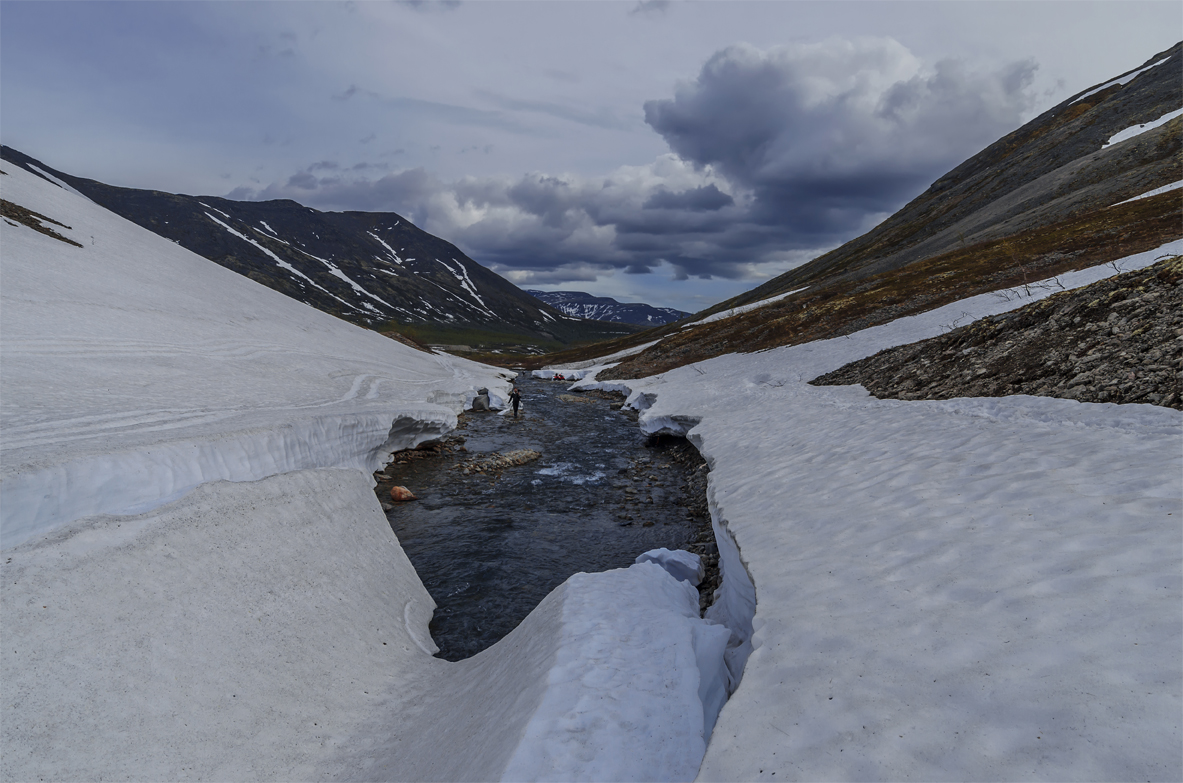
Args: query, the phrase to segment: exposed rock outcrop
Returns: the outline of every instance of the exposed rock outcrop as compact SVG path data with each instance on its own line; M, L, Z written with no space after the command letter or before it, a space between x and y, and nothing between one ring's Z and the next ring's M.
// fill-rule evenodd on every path
M935 338L886 350L815 379L813 385L861 384L877 397L909 400L1021 394L1067 398L1087 402L1149 403L1183 410L1179 377L1183 367L1183 257L1175 256L1147 268L1118 275L1081 288L1059 293L1011 312L985 318Z

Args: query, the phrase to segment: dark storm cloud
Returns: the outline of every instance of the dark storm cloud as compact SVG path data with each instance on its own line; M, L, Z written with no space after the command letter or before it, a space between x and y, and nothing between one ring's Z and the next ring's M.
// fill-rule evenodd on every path
M643 209L661 209L699 211L715 211L734 204L734 199L729 195L722 192L713 184L678 193L674 193L662 188L649 197L643 205Z
M709 59L695 81L680 85L673 98L645 102L645 118L679 156L701 167L712 167L755 196L750 218L764 224L782 220L786 227L807 227L811 236L838 238L859 227L868 214L888 212L970 154L1018 126L1033 100L1028 91L1036 66L1031 62L1015 63L993 73L976 73L954 60L939 61L929 72L920 71L905 48L891 40L835 41L765 52L743 44L726 48Z
M695 80L679 85L672 98L645 103L645 119L673 151L646 166L621 168L603 179L533 173L522 177L471 177L447 183L418 168L365 179L365 164L313 163L282 184L249 193L254 198L293 198L320 208L392 211L455 243L477 260L523 284L575 281L613 270L639 275L667 264L675 277L744 279L771 265L801 262L866 230L955 165L1019 125L1031 101L1028 91L1035 65L1026 61L986 74L949 60L925 69L902 45L887 39L830 42L764 51L747 46L731 46L710 57Z

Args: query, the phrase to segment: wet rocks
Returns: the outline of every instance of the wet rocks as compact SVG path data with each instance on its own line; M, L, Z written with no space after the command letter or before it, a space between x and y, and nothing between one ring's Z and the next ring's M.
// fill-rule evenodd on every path
M1172 257L1147 268L1126 273L1080 288L1060 293L1010 312L985 318L935 338L889 349L813 380L814 385L861 384L877 397L909 400L1020 394L1066 398L1086 402L1147 403L1183 410L1180 377L1183 366L1183 257Z
M529 449L520 449L501 453L491 453L472 458L454 466L467 475L478 473L494 473L512 467L526 464L541 457L541 452Z
M681 548L700 556L704 569L704 576L697 586L700 597L700 611L705 611L713 602L715 593L722 581L718 550L707 500L707 483L709 470L705 460L695 447L686 439L667 436L657 436L651 445L661 450L664 456L671 462L679 465L685 472L686 477L680 488L679 501L692 525L691 539Z
M557 398L565 402L572 403L594 404L596 401L595 399L579 395L567 394L560 394Z

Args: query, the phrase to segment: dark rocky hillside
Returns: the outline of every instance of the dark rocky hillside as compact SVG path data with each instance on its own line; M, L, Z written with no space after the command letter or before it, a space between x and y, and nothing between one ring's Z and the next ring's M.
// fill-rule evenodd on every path
M1173 257L1141 270L1124 273L1092 285L1056 294L1008 313L982 319L938 337L889 349L812 380L815 385L861 384L877 397L909 400L999 396L1021 394L1067 398L1084 402L1149 403L1183 410L1180 383L1183 372L1183 257Z
M528 290L525 292L558 309L569 316L588 319L632 324L651 327L675 322L687 317L690 313L670 308L660 308L641 303L622 303L612 298L594 296L585 292L567 291L546 292L537 290Z
M1183 107L1183 44L1178 44L1130 72L1066 100L958 166L878 227L845 245L744 294L700 313L705 316L780 296L778 300L725 319L687 329L664 327L615 343L613 350L662 338L660 342L600 375L603 379L641 377L730 352L745 352L836 336L934 308L965 297L1027 283L1153 249L1183 236L1180 190L1130 201L1144 193L1183 179L1183 117L1177 117L1124 140L1108 143L1117 133L1153 122Z
M541 302L466 256L455 245L422 231L395 213L321 212L288 200L249 202L116 187L62 173L7 146L0 151L4 160L45 178L60 180L100 205L204 257L318 309L371 328L412 332L429 342L476 343L482 335L496 334L501 342L539 343L551 346L616 337L637 331L634 327L576 320Z

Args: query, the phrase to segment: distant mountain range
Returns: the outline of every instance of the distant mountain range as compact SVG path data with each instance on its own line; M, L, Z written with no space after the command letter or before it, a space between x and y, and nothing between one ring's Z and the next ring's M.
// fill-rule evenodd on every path
M117 187L62 172L5 145L0 157L58 185L76 191L113 212L208 259L318 309L366 327L411 332L430 342L471 343L493 334L500 343L540 344L553 348L569 343L624 336L637 330L624 324L578 320L535 298L466 256L454 245L425 232L395 213L322 212L288 200L250 202Z
M678 321L691 314L671 308L660 308L641 303L622 303L612 298L594 296L585 292L569 291L557 291L549 292L527 289L526 293L560 310L568 316L585 319L632 324L644 326L657 326Z

